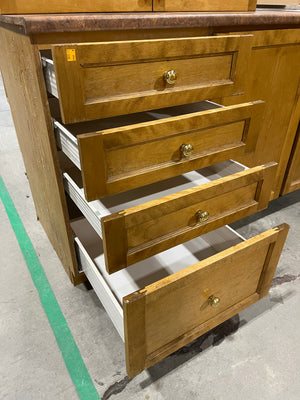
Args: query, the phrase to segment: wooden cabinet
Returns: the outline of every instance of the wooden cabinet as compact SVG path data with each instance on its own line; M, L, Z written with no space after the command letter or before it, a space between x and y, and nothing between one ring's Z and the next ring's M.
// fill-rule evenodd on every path
M256 0L227 0L226 2L218 0L187 0L183 1L179 0L153 0L153 10L156 11L246 11L255 10L256 6Z
M279 6L286 5L298 5L300 4L299 0L257 0L257 4L266 5L281 5Z
M72 281L76 284L88 278L125 343L128 376L133 376L266 295L268 291L289 227L283 224L246 241L225 224L267 207L277 167L272 158L282 162L276 151L282 134L277 125L289 124L291 130L297 114L293 101L297 92L298 38L294 30L246 33L213 36L209 29L204 37L189 30L190 37L169 31L170 39L163 38L160 30L153 33L154 38L128 38L125 32L123 40L101 40L95 32L94 42L66 40L63 32L56 42L51 35L43 45L35 44L32 38L1 27L1 68L38 215ZM278 102L287 104L287 109L276 111L270 99L280 93L282 97ZM222 106L212 100L218 97L227 99L234 105ZM283 71L293 74L290 85L283 85ZM247 162L247 167L231 159L236 157ZM274 88L269 85L276 77L279 86ZM195 2L185 3L191 7Z
M24 2L23 0L1 0L0 5L0 14L21 14L44 13L57 13L100 12L124 12L177 11L242 11L255 10L256 4L256 0L227 0L225 4L222 0L187 0L183 1L177 0L103 0L83 0L76 2L69 0L28 0Z
M78 2L75 2L71 0L29 0L25 1L21 0L1 0L0 5L0 14L22 14L45 13L67 13L90 12L126 12L130 11L134 12L138 11L142 12L147 11L152 11L152 0L92 0L94 1L86 0L82 0Z

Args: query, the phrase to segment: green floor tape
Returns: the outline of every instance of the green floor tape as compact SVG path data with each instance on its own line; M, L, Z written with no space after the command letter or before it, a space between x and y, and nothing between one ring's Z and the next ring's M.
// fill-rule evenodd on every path
M35 286L39 294L41 302L46 314L65 362L67 368L81 400L101 400L88 372L63 314L58 303L38 258L28 235L1 176L0 177L0 196L24 257L28 268Z

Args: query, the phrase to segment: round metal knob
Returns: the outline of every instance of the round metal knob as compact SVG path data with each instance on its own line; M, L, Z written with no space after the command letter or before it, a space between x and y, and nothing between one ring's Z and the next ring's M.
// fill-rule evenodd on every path
M193 152L194 149L192 145L190 144L182 144L180 149L183 156L186 157L191 156Z
M170 85L174 85L177 79L177 75L175 71L173 70L169 70L164 73L164 78L166 82Z
M199 222L204 222L208 220L209 218L209 213L207 211L203 211L199 210L196 214L197 218L198 218Z
M214 308L217 308L219 306L220 302L220 298L216 297L213 295L211 295L208 300L210 305Z

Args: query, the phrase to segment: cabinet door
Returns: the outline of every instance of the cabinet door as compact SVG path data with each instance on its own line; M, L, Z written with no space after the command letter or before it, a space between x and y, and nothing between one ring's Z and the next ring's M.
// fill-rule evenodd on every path
M300 125L299 125L297 134L291 155L287 171L286 179L284 184L282 193L280 194L286 194L292 192L292 191L300 189Z
M241 156L238 161L249 167L272 161L279 163L273 189L272 198L277 198L280 193L288 162L294 141L300 116L300 108L297 102L299 95L300 73L300 29L286 29L278 30L247 32L253 34L254 38L251 59L249 65L247 84L244 96L223 99L222 104L234 104L256 98L265 101L266 106L255 153Z

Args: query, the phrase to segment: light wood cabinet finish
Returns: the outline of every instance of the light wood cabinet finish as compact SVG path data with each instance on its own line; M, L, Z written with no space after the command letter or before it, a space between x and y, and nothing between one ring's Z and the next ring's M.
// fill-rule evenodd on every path
M256 6L256 0L227 0L226 2L222 0L153 0L153 10L156 11L251 11L255 10Z
M166 107L235 94L242 93L246 78L245 74L250 52L252 37L245 35L232 36L130 41L83 44L53 45L52 49L57 88L60 102L62 118L65 123L70 123L101 118ZM177 77L175 84L170 85L165 81L164 73L171 70L175 70Z
M116 191L128 190L130 182L134 187L202 166L199 154L203 155L203 164L207 165L246 150L240 158L253 169L149 203L132 208L103 219L104 245L110 272L137 261L267 206L275 165L255 166L273 160L281 162L276 178L280 187L285 168L283 158L287 160L288 149L294 139L295 121L299 122L297 99L299 76L299 35L297 30L255 31L252 55L252 36L244 33L215 37L197 37L190 29L191 38L139 40L56 45L52 46L58 93L64 122L73 122L126 114L168 106L240 94L246 88L247 94L229 99L235 105L197 115L187 115L151 123L78 136L80 158L77 166L84 165L84 172L92 173L95 166L104 176L105 195L108 184L122 180L121 173L127 175ZM105 306L116 308L115 318L119 320L124 312L124 325L127 371L130 377L147 368L258 300L267 294L288 230L285 224L228 249L155 282L123 298L123 311L102 280L103 298L111 297ZM79 273L63 187L51 119L37 46L32 44L29 37L1 28L1 66L38 215L73 283L81 282L85 275ZM177 168L166 164L175 162L169 144L175 142L177 151L184 136L195 140L196 153L185 162L179 160ZM261 103L248 103L257 99L267 100L267 105L254 158L251 153L255 149L257 130L262 109ZM198 226L194 216L199 208L210 211L211 219ZM177 80L174 86L168 87L163 82L164 71L176 70ZM211 308L209 296L217 296L221 300L218 308ZM58 35L31 38L48 42ZM135 158L134 146L141 146L144 150ZM99 277L99 270L93 265L93 276ZM73 138L75 151L78 156L77 138ZM92 186L98 189L94 175ZM191 7L196 3L191 1L185 7ZM121 161L128 154L128 162ZM138 174L129 180L137 169ZM125 269L115 273L129 272ZM241 98L248 102L241 104Z
M0 5L0 14L23 14L46 13L61 13L116 12L130 12L161 11L242 11L255 10L256 4L256 0L228 0L225 2L222 0L186 0L182 1L178 0L108 0L83 0L76 2L69 0L1 0Z
M116 12L141 11L139 12L148 11L152 11L152 0L81 0L79 1L65 0L0 0L0 14L27 14L50 13L68 13L91 12Z
M76 156L76 165L81 169L86 199L90 201L105 196L121 192L172 177L196 169L232 158L244 153L252 153L255 149L256 143L264 108L264 103L258 101L205 111L193 112L177 116L173 109L163 109L157 111L157 120L90 133L81 134L77 135L77 145L75 138L71 137L74 142L75 149L70 156L74 154L78 145L81 164ZM182 147L186 144L192 144L193 152L189 157L183 154ZM174 117L159 119L159 115L166 116L175 113ZM57 140L63 150L62 139Z
M278 167L274 184L272 198L278 197L280 193L300 117L299 97L300 89L300 29L287 29L282 30L257 31L249 32L254 35L252 54L249 66L247 84L245 95L224 100L223 104L234 104L238 101L246 101L254 98L264 100L266 105L256 149L255 154L244 155L237 160L248 166L253 166L273 160L278 163Z
M107 271L113 273L172 247L258 211L267 207L274 176L277 164L271 163L267 165L258 167L241 172L156 200L101 218L104 251ZM197 213L199 211L210 213L208 220L201 222Z
M300 4L299 0L257 0L257 4L266 5L296 5Z
M300 189L300 127L299 125L293 148L291 154L287 170L286 180L285 178L284 186L282 190L282 194L286 194L296 190Z
M193 340L222 322L226 320L266 295L270 286L288 230L288 226L284 224L246 241L146 287L128 296L123 299L126 357L127 373L130 378ZM216 308L212 308L208 300L211 295L220 297L220 305Z
M44 228L62 262L65 269L70 279L74 284L82 282L85 278L83 274L79 275L76 259L64 192L61 179L61 173L58 162L56 147L51 119L40 62L39 52L37 46L32 46L28 37L0 28L1 45L0 49L1 69L18 139L22 153L36 210L37 216Z

